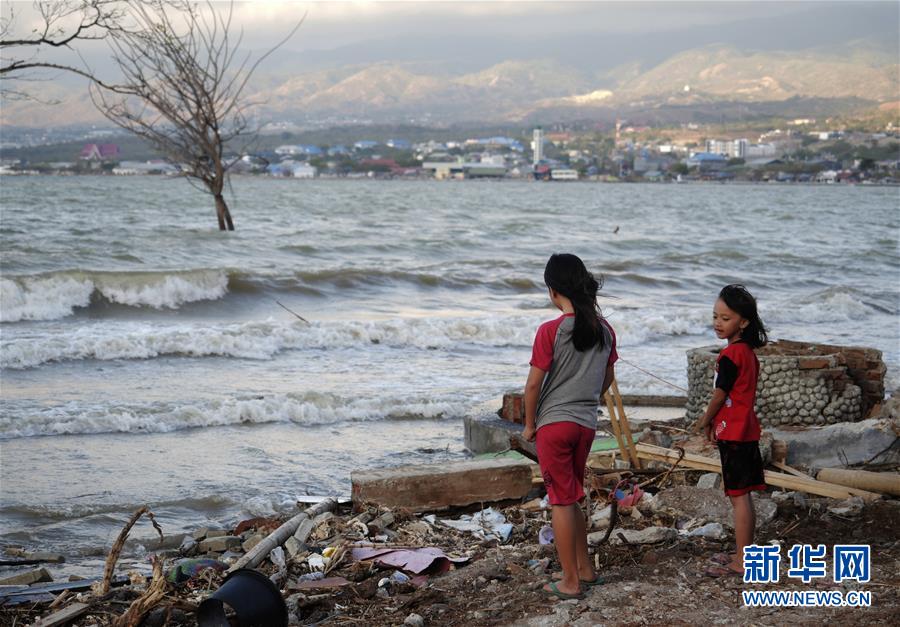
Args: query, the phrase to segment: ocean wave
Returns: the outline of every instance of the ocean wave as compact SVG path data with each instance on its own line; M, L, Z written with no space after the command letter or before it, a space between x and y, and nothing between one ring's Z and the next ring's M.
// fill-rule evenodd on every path
M5 339L0 346L0 367L11 369L32 368L46 363L83 360L151 359L163 356L208 357L212 356L266 360L285 350L335 349L379 346L423 350L450 350L468 347L501 347L514 346L530 348L538 325L553 316L536 312L527 314L468 317L427 317L369 321L335 321L306 323L271 319L247 322L212 325L201 323L157 324L121 322L84 326L74 330L63 329L49 330L37 337ZM616 332L620 345L635 345L666 336L701 334L708 330L708 315L700 311L671 312L623 310L606 312Z
M343 422L413 419L436 419L464 416L469 408L469 401L455 396L430 395L425 396L344 397L333 394L310 392L305 394L273 395L268 397L232 398L174 406L169 404L151 403L141 405L103 406L86 410L81 402L40 410L34 408L18 411L11 409L0 418L0 439L56 435L115 433L164 433L193 428L274 423L292 423L306 426L327 425Z
M43 504L19 503L0 507L0 517L19 517L40 521L41 524L91 516L126 513L131 513L147 503L143 502L118 502L112 503L92 501L87 503L65 503ZM154 509L168 508L173 509L181 508L189 510L205 510L226 509L241 503L221 493L204 497L200 496L177 499L151 501ZM98 495L94 494L83 496L94 498L108 499L120 496L108 493Z
M864 319L883 308L865 300L865 296L854 288L839 286L816 291L812 293L798 297L786 305L779 306L766 311L764 319L776 322L794 323L799 320L810 323L846 322Z
M13 322L28 320L54 320L72 315L77 308L89 307L93 299L104 299L108 302L134 307L176 308L185 303L222 298L227 292L229 278L227 272L215 270L197 270L193 271L151 272L101 272L73 271L0 279L0 322Z

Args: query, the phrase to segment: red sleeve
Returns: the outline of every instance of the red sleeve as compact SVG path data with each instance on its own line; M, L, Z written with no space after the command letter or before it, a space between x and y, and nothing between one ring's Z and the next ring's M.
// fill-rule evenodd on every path
M619 358L617 351L617 342L616 335L613 329L609 323L604 319L601 323L606 327L610 334L611 338L611 347L610 354L608 360L607 367L613 366Z
M549 371L553 358L553 349L560 321L554 320L541 325L537 331L533 346L532 355L530 365L538 368L544 371Z

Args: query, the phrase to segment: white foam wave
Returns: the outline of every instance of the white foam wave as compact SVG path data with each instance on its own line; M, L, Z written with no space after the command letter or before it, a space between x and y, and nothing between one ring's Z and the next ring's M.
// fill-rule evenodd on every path
M195 357L216 356L266 360L284 350L335 349L383 345L402 348L449 350L471 346L482 347L531 346L536 328L547 316L537 315L406 318L383 321L317 322L307 325L298 321L267 320L209 326L198 323L172 325L107 321L74 329L49 329L36 336L5 339L0 346L0 367L23 370L51 362L82 360L150 359L166 355ZM620 346L636 345L658 336L706 332L706 324L702 315L665 316L654 314L644 318L632 312L612 320Z
M72 272L41 276L6 278L0 279L0 322L14 322L24 320L54 320L72 315L75 309L89 306L94 292L111 302L135 307L176 308L185 303L206 300L215 300L224 296L228 289L228 274L220 271L190 271L169 273L106 273Z
M782 322L791 323L802 319L806 324L813 323L845 322L865 319L873 313L873 308L862 301L858 293L854 290L846 288L831 288L798 299L788 305L775 308L770 313L764 309L766 320L770 319L774 322Z
M72 315L74 308L88 306L94 286L90 280L66 276L53 276L30 279L0 279L0 322L13 322L21 320L45 320L56 319Z
M37 436L109 433L165 433L184 429L247 424L292 423L303 425L324 425L347 421L369 421L389 419L416 418L438 419L465 415L469 408L466 400L458 397L431 395L427 398L387 396L379 398L370 396L345 398L337 395L311 392L300 395L274 395L269 397L244 399L232 398L178 406L155 404L119 406L104 406L88 409L77 403L41 410L30 408L8 412L0 418L0 438L6 439Z

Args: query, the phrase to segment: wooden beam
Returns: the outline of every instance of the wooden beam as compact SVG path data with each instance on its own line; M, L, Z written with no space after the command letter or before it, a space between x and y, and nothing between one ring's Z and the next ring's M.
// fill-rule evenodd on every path
M814 478L809 475L790 466L785 463L778 461L772 460L771 465L789 474L800 477L805 478Z
M815 477L819 480L853 488L865 489L887 494L900 496L900 473L875 472L860 470L832 468L822 468Z
M88 611L90 607L87 603L75 603L46 617L38 619L31 627L55 627L66 624Z
M772 471L764 471L765 480L767 484L832 498L843 499L858 495L867 501L878 500L882 496L876 493L817 480L810 477L805 478ZM647 444L637 444L638 455L645 459L674 463L679 460L679 452L674 450ZM708 471L721 473L721 465L719 460L686 452L679 465Z

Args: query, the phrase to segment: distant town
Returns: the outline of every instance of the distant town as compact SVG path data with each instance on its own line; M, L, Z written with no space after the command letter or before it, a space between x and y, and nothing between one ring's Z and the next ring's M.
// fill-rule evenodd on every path
M362 137L339 143L292 143L293 132L275 123L263 128L258 148L229 156L230 173L267 177L310 179L317 178L472 179L531 179L551 181L660 182L683 181L745 181L750 182L900 184L900 129L889 123L881 130L855 129L809 118L785 120L777 127L730 133L714 127L687 123L673 128L638 126L621 119L611 128L553 126L518 129L511 134L447 139L448 131L444 128L435 138L411 140L401 136L382 139ZM103 129L67 137L52 150L26 157L9 156L29 146L41 146L43 140L24 134L6 136L0 150L0 175L180 175L180 165L160 159L130 159L114 131ZM53 138L44 137L43 144L52 143Z

